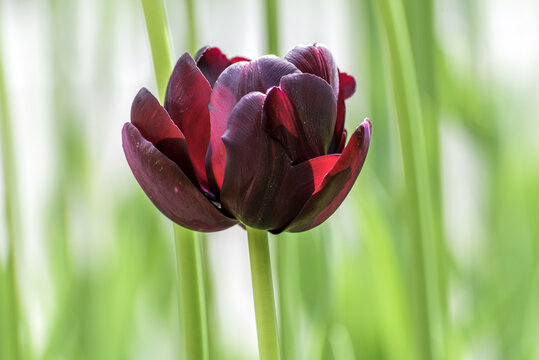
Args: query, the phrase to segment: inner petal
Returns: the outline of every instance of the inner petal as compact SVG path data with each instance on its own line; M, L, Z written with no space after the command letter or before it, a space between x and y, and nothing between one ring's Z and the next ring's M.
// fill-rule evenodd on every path
M283 146L295 164L326 154L331 144L337 116L337 105L330 86L325 81L318 77L310 74L293 74L282 78L280 86L272 89L268 94L264 107L263 126L268 133Z
M277 85L283 76L299 72L295 66L284 60L274 56L265 56L250 62L238 62L228 67L219 77L214 86L209 107L210 111L211 131L210 144L206 158L206 167L213 193L218 193L222 186L224 176L226 149L221 139L227 127L227 121L234 107L243 96L254 91L264 93L270 88Z

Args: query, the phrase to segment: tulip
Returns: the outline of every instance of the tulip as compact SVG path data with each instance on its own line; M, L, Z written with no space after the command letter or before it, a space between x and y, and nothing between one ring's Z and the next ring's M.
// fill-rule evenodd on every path
M271 55L252 60L226 57L217 47L202 48L193 59L187 52L179 58L170 78L163 107L147 89L141 89L132 103L131 122L124 125L122 133L124 151L131 170L142 188L158 209L174 222L189 229L206 232L223 230L236 224L277 233L284 231L297 232L308 230L320 224L333 214L349 193L364 163L370 142L371 124L368 118L352 133L346 147L347 132L344 127L345 102L355 91L355 78L338 70L332 55L324 45L297 46L282 59Z

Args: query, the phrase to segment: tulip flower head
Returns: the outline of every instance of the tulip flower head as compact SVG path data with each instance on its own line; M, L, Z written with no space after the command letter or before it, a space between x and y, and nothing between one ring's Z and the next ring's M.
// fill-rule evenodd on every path
M162 213L179 225L197 231L219 231L239 223L276 233L305 231L320 224L332 215L350 191L365 161L371 137L371 122L367 119L352 133L345 147L347 132L344 127L345 102L355 91L355 78L338 70L330 51L323 45L297 46L282 59L271 55L252 60L241 58L228 58L216 47L206 47L198 51L194 59L187 53L180 57L169 80L164 106L145 88L141 89L133 101L131 112L131 122L124 125L122 133L124 151L130 168L145 193Z

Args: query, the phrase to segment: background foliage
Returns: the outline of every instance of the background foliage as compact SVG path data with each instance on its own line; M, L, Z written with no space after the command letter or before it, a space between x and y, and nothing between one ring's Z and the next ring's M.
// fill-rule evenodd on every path
M259 56L271 50L282 56L297 43L324 42L334 53L340 68L355 76L359 86L347 109L347 129L353 129L367 116L373 121L373 139L365 167L348 199L328 222L304 234L286 234L271 238L283 359L539 359L539 121L539 4L532 0L390 0L282 1L276 9L256 0L165 1L175 57L207 44L219 46L229 55ZM134 180L121 151L120 129L129 118L130 104L138 89L144 86L157 93L141 2L130 0L2 0L0 16L0 102L2 158L0 229L0 359L174 359L180 354L172 225L149 202ZM207 236L203 239L211 359L255 359L256 338L245 231L236 228Z

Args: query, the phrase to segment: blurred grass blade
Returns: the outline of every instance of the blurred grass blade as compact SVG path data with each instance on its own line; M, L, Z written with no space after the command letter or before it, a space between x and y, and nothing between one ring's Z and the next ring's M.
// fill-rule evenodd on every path
M182 346L185 359L197 359L204 360L209 359L208 333L205 297L202 267L200 238L196 232L187 230L177 225L174 225L178 278L178 288L180 319L182 325L181 329L183 336L183 341Z
M162 103L165 97L166 89L173 65L171 45L168 26L163 2L160 0L156 1L152 0L142 0L142 3L150 44L159 98Z
M372 267L373 287L375 299L379 320L379 325L382 331L382 340L384 344L384 353L388 359L413 359L417 358L413 341L413 325L410 318L410 304L405 294L406 275L402 273L399 262L395 243L392 239L394 235L387 223L387 216L383 212L380 200L381 196L379 183L371 178L369 182L365 184L371 191L362 193L361 202L356 202L361 217L365 220L363 230L365 234L364 241L366 251L369 259L368 263Z
M393 95L399 128L406 188L406 193L410 230L410 264L412 268L412 293L416 331L416 340L420 359L436 359L440 358L439 328L439 295L436 256L433 242L438 241L435 237L430 172L425 141L425 134L420 99L411 46L406 24L405 12L401 1L384 0L377 2L378 13L387 38Z
M449 253L446 246L443 225L441 181L439 126L439 104L437 90L437 65L435 48L434 7L433 0L420 0L407 3L406 7L408 24L416 71L418 87L421 98L421 104L425 137L426 154L429 167L430 188L432 197L434 240L438 280L438 285L442 326L447 326L447 284L448 272L447 265Z
M265 0L264 7L265 12L266 26L266 49L269 54L274 54L279 56L279 34L278 11L278 0Z
M196 24L195 3L194 5L195 0L185 0L185 4L187 15L186 13L188 25L188 46L190 53L194 56L197 50Z
M15 162L15 151L13 143L7 88L4 75L2 43L0 39L0 140L2 148L2 158L4 181L4 192L6 221L7 251L5 266L0 262L0 350L1 358L18 360L22 356L19 325L20 320L16 266L16 244L20 237L20 219Z

